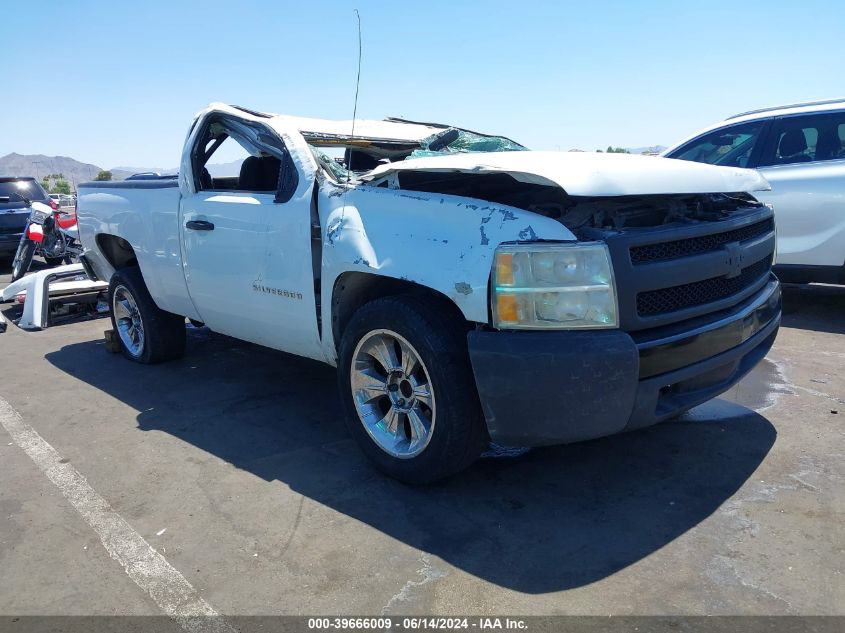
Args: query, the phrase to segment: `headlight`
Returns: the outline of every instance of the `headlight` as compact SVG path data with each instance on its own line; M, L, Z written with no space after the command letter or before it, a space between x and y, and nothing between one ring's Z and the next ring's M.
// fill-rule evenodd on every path
M617 302L611 264L607 245L598 242L571 244L528 244L502 245L496 250L493 277L492 308L493 326L504 329L552 329L613 328L618 326Z
M30 216L32 220L41 223L53 213L51 207L38 201L33 201L30 206Z

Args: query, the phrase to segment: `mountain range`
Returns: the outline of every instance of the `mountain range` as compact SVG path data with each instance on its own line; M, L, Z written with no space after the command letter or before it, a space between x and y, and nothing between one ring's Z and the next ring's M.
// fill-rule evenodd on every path
M0 157L0 175L7 176L32 176L40 179L49 174L63 174L74 190L78 183L93 180L103 168L94 164L84 163L67 156L25 155L11 153ZM135 172L116 169L111 171L115 180L122 180Z
M97 165L78 161L67 156L26 155L11 153L0 157L0 176L34 176L40 181L47 174L62 174L75 191L77 184L93 180L103 168ZM109 169L112 173L113 180L123 180L132 174L144 172L157 172L163 174L176 174L179 168L117 166ZM212 177L238 176L240 160L225 163L207 165Z

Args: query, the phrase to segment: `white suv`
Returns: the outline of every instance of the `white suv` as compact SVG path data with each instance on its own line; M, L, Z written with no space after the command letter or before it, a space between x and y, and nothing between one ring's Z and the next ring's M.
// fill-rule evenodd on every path
M799 283L816 282L845 284L845 98L757 110L736 115L703 130L664 152L665 157L726 166L757 168L765 177L773 188L768 192L755 192L755 197L774 207L778 231L778 250L776 272L782 281Z

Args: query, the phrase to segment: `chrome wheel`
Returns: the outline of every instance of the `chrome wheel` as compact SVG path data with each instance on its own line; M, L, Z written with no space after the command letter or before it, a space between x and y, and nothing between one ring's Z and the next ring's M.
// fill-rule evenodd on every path
M143 324L136 301L125 286L120 285L114 290L112 310L115 322L121 341L130 355L137 358L143 353L145 338Z
M424 450L432 437L436 416L435 398L428 371L419 354L409 342L398 334L389 330L380 329L369 332L359 342L352 356L351 379L352 396L359 419L369 435L380 448L392 456L403 459L414 457Z

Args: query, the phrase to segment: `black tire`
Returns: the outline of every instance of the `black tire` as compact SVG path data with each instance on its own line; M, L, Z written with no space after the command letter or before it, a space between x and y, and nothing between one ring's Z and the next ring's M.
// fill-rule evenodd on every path
M11 281L15 281L23 277L29 269L35 252L35 243L28 239L22 238L12 262L12 268Z
M347 428L361 449L379 469L392 477L409 484L426 484L450 476L467 467L479 457L488 440L468 353L466 336L468 327L452 305L426 296L414 295L401 295L374 300L359 308L350 321L343 334L339 351L339 384ZM353 397L351 376L355 350L361 340L370 333L382 329L397 333L411 344L424 364L436 399L436 416L428 443L420 454L407 458L395 457L384 450L371 438L359 416Z
M152 364L179 358L184 355L186 340L185 318L162 310L156 306L151 297L138 267L126 267L115 272L110 281L108 295L112 324L123 355L130 360L144 364ZM143 328L144 340L138 353L134 354L129 350L120 335L115 315L114 300L115 293L118 288L125 289L136 304Z
M64 256L58 257L49 257L45 256L44 259L48 267L53 267L61 265L67 260Z

